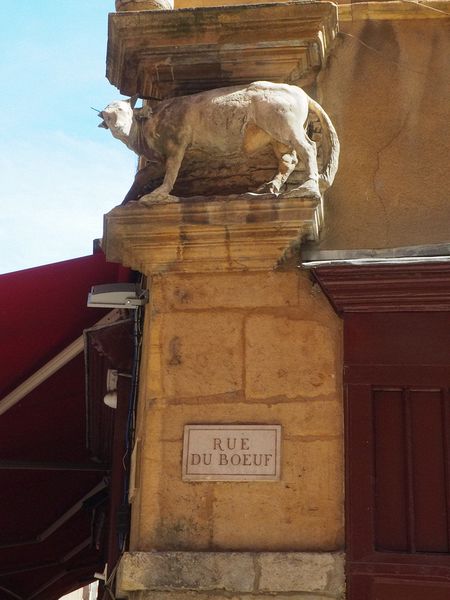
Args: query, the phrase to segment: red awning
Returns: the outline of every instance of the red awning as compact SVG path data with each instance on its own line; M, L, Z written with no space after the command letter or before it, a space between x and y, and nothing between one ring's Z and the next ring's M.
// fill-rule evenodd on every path
M94 255L0 276L1 353L0 388L0 599L52 600L93 580L94 571L103 571L106 553L104 541L105 503L109 465L93 461L86 444L85 366L83 352L83 330L91 327L108 313L106 309L87 308L86 303L91 286L97 284L129 281L130 272L118 265L106 263L103 253L99 252Z

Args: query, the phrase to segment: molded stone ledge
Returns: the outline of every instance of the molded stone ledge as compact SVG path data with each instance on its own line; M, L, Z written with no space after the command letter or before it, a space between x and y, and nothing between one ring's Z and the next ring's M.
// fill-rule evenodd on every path
M326 1L298 1L266 4L254 3L244 5L190 8L168 11L117 12L109 15L109 33L107 59L107 78L125 95L140 93L143 97L154 96L162 98L193 93L201 90L265 80L310 85L318 72L324 65L338 31L337 5Z
M243 600L262 600L267 598L267 594L277 594L278 598L295 593L300 598L320 599L325 598L340 599L344 597L344 553L330 553L304 552L298 553L202 552L133 552L123 554L118 571L117 588L119 596L143 599L174 600L203 600L232 593Z
M184 198L168 197L167 201L155 203L149 206L134 202L114 209L105 216L104 227L103 248L109 261L117 262L147 274L153 274L167 271L182 272L269 270L275 269L289 253L290 248L299 244L304 239L317 240L323 219L322 201L318 198L243 194L245 195Z

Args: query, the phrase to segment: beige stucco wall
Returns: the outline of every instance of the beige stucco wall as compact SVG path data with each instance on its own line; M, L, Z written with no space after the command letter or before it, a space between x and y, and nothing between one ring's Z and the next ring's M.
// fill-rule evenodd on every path
M369 247L377 248L445 242L449 240L450 204L450 180L448 176L450 143L449 97L450 91L450 20L419 20L365 21L340 23L341 32L327 68L320 76L319 94L338 131L341 142L340 166L335 182L326 199L325 227L321 246L326 249Z
M334 550L343 546L343 486L341 362L341 323L317 288L312 286L307 274L292 271L263 273L169 274L153 277L151 289L152 302L147 310L145 338L149 342L144 350L138 436L141 440L141 461L138 488L133 507L131 550L296 550ZM282 425L282 476L280 482L183 482L181 478L182 437L184 425L191 423L278 423Z

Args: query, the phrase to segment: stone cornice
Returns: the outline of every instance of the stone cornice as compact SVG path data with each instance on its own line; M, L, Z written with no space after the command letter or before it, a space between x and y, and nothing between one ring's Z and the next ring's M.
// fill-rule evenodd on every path
M270 195L255 196L247 194L243 196L182 198L170 197L169 201L146 206L135 202L114 209L105 216L103 247L108 260L120 263L147 274L152 274L167 271L196 272L258 270L272 270L285 258L290 248L304 239L317 239L322 222L323 214L321 201L313 198L280 197L276 198Z
M339 18L339 22L347 22L365 20L396 20L429 19L446 19L450 18L450 0L426 0L422 1L408 0L392 0L390 1L358 2L349 4L340 4L338 8Z
M345 265L318 267L311 271L338 314L351 312L436 311L450 311L450 264L446 262L427 262L404 265L384 265L376 264L368 266Z
M123 94L164 97L192 93L206 89L241 84L263 79L276 82L309 83L325 62L332 43L337 33L337 6L330 2L318 1L243 5L160 11L123 12L109 14L109 32L107 60L107 77Z

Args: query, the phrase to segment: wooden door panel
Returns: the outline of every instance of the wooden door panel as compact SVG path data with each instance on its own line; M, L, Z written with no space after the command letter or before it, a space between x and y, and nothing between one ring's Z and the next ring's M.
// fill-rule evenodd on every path
M370 600L449 600L449 588L448 584L442 583L435 583L428 581L416 582L397 580L376 580L375 578L371 591Z
M346 515L347 561L350 566L352 561L361 561L366 560L373 550L373 478L373 459L371 449L373 444L372 439L372 418L371 385L348 385L346 391L346 406L345 410L346 430Z
M445 425L446 403L444 390L414 389L404 389L374 390L372 395L374 427L373 441L375 494L375 549L383 551L412 552L449 552L449 513L447 503L449 485L446 468L447 457Z
M379 551L408 551L408 516L407 512L408 496L407 465L404 452L406 441L404 422L404 402L402 390L393 390L387 391L377 390L372 394L374 434L374 478L375 510L374 523L375 537L374 541L375 549Z
M421 313L417 312L393 313L350 313L345 315L344 322L345 365L384 365L399 366L404 365L433 367L439 365L448 366L450 362L450 312Z
M354 600L450 600L450 508L449 397L448 388L433 386L422 371L421 378L423 386L394 385L366 384L348 384L346 390L347 484L348 599Z
M449 552L449 540L448 536L449 518L447 500L449 488L445 465L448 460L445 439L444 424L445 404L444 400L445 390L409 390L405 401L410 422L409 428L411 461L411 494L412 506L410 510L413 530L412 551L421 552Z

